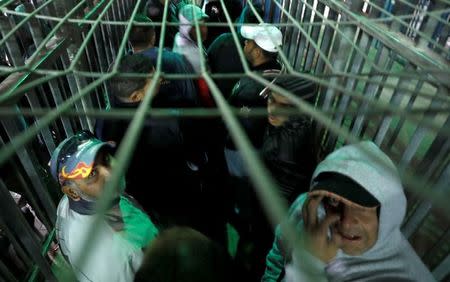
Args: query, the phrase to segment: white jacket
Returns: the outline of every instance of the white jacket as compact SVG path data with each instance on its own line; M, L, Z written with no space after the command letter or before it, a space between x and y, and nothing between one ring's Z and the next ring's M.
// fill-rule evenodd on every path
M133 281L135 273L139 268L143 258L142 245L154 238L157 234L157 229L146 215L132 205L128 199L121 199L121 206L124 224L129 224L128 216L134 217L133 223L141 222L142 226L136 227L126 228L122 231L115 231L106 221L102 221L96 227L96 232L94 236L88 237L88 233L95 221L95 215L84 215L76 212L70 209L68 197L64 196L59 203L57 211L56 234L62 252L68 259L74 271L78 281L112 282L116 281L119 282ZM90 249L82 249L86 240L90 241ZM138 229L145 231L139 234L131 234Z

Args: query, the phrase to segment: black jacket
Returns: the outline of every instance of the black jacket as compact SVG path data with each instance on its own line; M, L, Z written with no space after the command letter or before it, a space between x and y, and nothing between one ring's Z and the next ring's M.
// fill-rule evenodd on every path
M234 41L231 33L226 33L221 35L214 40L210 46L207 51L210 68L212 73L217 73L221 74L226 73L243 73L244 71L235 42ZM214 80L220 90L225 98L229 97L232 91L234 85L238 82L239 78L215 78ZM243 41L239 43L243 46Z
M187 129L188 125L183 124L180 120L174 117L160 118L150 117L146 119L126 174L127 184L127 192L138 200L146 211L152 214L160 216L160 223L176 222L179 215L185 214L192 209L191 205L196 206L195 202L198 198L202 188L196 168L201 168L203 164L198 161L206 161L202 152L196 151L200 144L190 144L196 142ZM105 141L116 141L118 146L130 124L130 120L105 120L101 119L96 121L96 136ZM139 103L115 103L113 108L137 108Z
M267 117L251 117L251 110L255 108L267 108L267 100L258 94L264 89L265 86L248 77L242 77L235 86L230 97L229 97L228 102L233 106L240 109L243 112L249 113L249 117L240 118L240 121L250 140L255 148L260 148L261 146L265 128L267 123ZM275 70L280 70L281 68L280 64L275 60L272 60L261 65L254 67L252 71L260 72L261 74ZM233 149L234 146L229 138L226 144L226 148Z
M157 23L161 23L163 17L164 5L158 0L149 0L146 2L142 0L141 5L144 5L141 10L141 13L149 17L153 22ZM168 48L172 48L175 36L178 31L177 26L166 25L166 29L164 43L164 47ZM178 23L178 12L177 1L170 0L166 2L169 4L168 12L167 21L173 23ZM161 34L161 26L157 25L159 26L155 26L155 43L158 47Z
M279 185L283 197L290 203L300 194L309 190L309 183L311 179L313 171L316 165L316 160L314 152L314 132L312 124L309 118L303 116L287 121L284 125L277 127L268 125L264 136L264 140L261 151L262 157L266 165Z

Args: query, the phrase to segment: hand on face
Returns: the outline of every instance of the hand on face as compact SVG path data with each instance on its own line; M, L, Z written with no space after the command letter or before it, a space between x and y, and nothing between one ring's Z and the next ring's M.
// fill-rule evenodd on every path
M326 263L332 260L336 255L341 243L341 240L339 236L335 236L331 233L331 238L328 237L328 230L341 219L338 214L327 214L324 219L320 221L317 216L319 204L320 204L324 196L308 196L308 198L303 206L302 213L304 223L306 240L306 247L308 251L321 260Z

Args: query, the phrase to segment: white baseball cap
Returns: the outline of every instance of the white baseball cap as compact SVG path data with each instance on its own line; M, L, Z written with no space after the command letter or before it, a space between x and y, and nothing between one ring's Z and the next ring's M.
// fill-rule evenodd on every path
M264 50L270 52L277 52L276 46L282 46L282 34L280 30L274 26L266 23L262 23L256 26L254 25L243 25L241 29L241 35L247 39L254 40L257 45Z

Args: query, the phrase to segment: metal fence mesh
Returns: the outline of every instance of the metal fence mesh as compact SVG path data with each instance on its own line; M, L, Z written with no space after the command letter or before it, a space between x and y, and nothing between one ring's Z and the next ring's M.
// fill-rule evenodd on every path
M58 190L46 172L49 156L59 142L80 129L92 129L96 117L133 119L132 123L117 153L118 162L106 191L112 191L127 168L145 118L150 115L175 115L188 117L221 116L230 134L243 154L253 181L271 219L277 223L286 213L275 191L275 184L253 149L237 120L239 112L230 107L214 82L214 78L248 76L288 97L296 106L298 111L312 117L320 127L321 156L346 143L366 139L373 140L397 163L408 195L408 213L402 230L438 280L450 281L450 223L448 202L450 182L450 96L450 2L446 0L353 1L303 0L263 1L264 13L257 16L259 22L271 22L282 30L284 37L278 56L290 74L312 80L320 85L320 96L315 106L310 105L250 70L237 37L236 25L227 13L227 22L205 24L211 27L218 26L229 27L239 51L245 72L241 74L208 73L206 58L201 54L202 73L190 75L205 78L217 106L213 109L154 109L150 107L156 84L152 83L147 96L136 111L110 109L106 81L118 74L117 65L129 49L127 39L136 16L145 1L109 0L48 0L14 1L0 1L0 53L1 57L0 110L1 219L0 225L30 271L26 277L35 279L38 273L51 280L51 266L45 254L54 233L37 240L9 197L8 190L19 190L25 194L48 230L53 229L58 198ZM163 47L167 28L178 25L168 21L168 5L165 5L162 21L152 23L161 27L161 41L155 44ZM164 74L161 70L161 53L153 77L177 78L181 76ZM3 261L0 265L0 278L15 281ZM246 2L250 9L256 13L254 3ZM200 31L197 20L195 26L198 36Z

